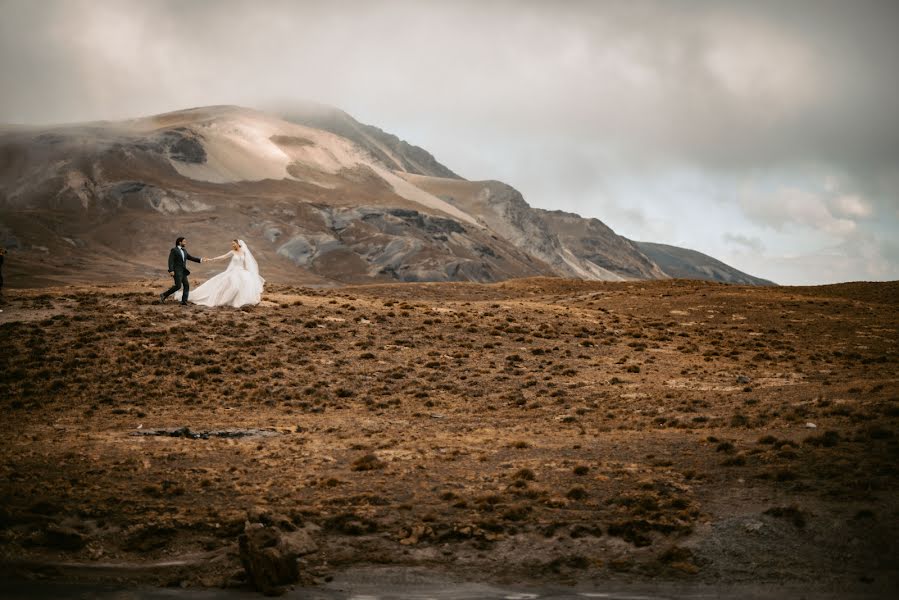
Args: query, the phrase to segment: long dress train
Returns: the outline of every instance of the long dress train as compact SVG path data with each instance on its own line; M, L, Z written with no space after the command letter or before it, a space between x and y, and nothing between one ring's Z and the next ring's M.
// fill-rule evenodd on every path
M221 256L209 259L209 261L223 260L230 257L230 261L226 270L214 276L189 293L188 302L209 307L222 306L242 307L248 305L254 305L260 302L265 281L258 273L258 267L251 253L241 241L241 250L237 251L232 250ZM176 298L180 301L182 291L175 293Z

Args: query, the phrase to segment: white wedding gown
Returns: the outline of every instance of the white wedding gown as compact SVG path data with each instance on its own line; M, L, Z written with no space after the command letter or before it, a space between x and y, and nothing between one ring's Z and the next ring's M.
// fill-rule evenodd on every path
M188 302L210 307L225 306L238 307L259 304L265 281L258 273L258 265L244 242L240 240L241 251L232 250L221 256L210 259L206 262L222 260L230 257L230 261L226 270L214 276L191 291L188 296ZM177 291L175 297L180 301L182 291Z

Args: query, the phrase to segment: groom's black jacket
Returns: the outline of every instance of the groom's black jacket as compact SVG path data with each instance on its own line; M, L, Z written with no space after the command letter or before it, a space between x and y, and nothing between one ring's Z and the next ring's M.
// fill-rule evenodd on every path
M184 275L189 275L190 271L186 268L185 259L200 263L200 259L192 256L184 249L184 258L182 258L181 249L177 247L173 247L170 252L168 260L168 271L177 273L178 271L182 271Z

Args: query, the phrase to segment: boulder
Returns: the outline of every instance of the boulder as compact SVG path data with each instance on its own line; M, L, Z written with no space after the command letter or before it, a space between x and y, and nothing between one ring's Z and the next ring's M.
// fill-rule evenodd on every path
M285 533L274 527L268 527L261 523L247 523L245 527L244 532L239 538L239 552L241 561L249 580L257 590L267 595L281 595L286 591L286 587L297 582L300 576L297 560L299 556L316 551L316 545L309 534L302 530Z

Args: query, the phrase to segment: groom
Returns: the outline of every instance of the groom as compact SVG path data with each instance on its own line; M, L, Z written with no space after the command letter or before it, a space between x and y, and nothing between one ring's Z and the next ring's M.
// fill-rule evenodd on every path
M187 252L186 247L187 243L184 237L178 237L175 243L175 247L171 249L168 260L168 273L174 277L174 285L169 289L160 295L160 303L164 303L168 297L183 287L183 292L181 301L181 305L187 305L189 290L189 285L188 276L190 272L186 267L186 261L190 260L198 263L202 262L200 258L194 257Z

